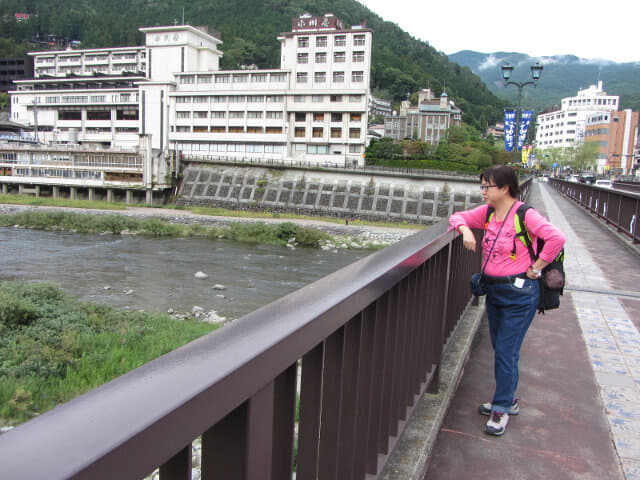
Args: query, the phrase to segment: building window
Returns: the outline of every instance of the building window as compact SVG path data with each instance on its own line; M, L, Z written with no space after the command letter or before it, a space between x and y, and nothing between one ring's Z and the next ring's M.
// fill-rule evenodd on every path
M282 103L284 100L284 96L276 95L270 95L266 96L266 102L269 103Z
M305 48L309 47L309 37L298 37L298 48Z
M331 116L331 122L342 122L342 113L332 113Z
M208 131L209 131L207 126L194 126L193 128L193 132L196 133L208 133Z
M194 97L194 103L201 104L205 104L209 102L209 97L207 96L196 96L198 97Z
M333 102L342 102L342 95L331 95L330 97L330 101Z
M315 83L325 83L326 81L326 72L315 72L314 75L314 79Z
M211 127L210 128L210 132L213 133L226 133L226 127L222 126L213 126Z
M331 128L331 138L341 138L342 136L342 130L341 128L337 128L333 127L335 128Z
M212 75L199 75L197 81L198 84L211 84L212 82Z
M334 38L334 46L345 46L346 44L346 36L344 35L336 35Z
M266 118L269 119L282 119L283 117L283 112L281 111L267 111L266 114Z
M298 53L297 56L297 63L300 64L307 64L308 62L308 53Z
M346 58L345 52L334 52L334 62L337 63L344 63L345 61L345 56Z
M230 79L230 75L226 74L221 74L219 75L215 75L215 83L219 84L222 83L229 83Z
M354 51L353 54L352 58L354 63L364 62L365 56L365 55L364 51Z
M242 111L230 111L229 114L229 118L232 119L240 119L244 118L244 112Z
M191 112L187 112L176 112L176 118L179 119L187 119L191 118Z
M233 77L233 82L236 83L247 83L249 79L249 75L247 74L234 74Z
M214 119L224 119L226 116L226 112L222 111L212 111L211 114L211 118Z
M176 126L176 132L181 133L187 133L191 132L191 127L189 126Z
M295 115L295 121L298 122L302 122L306 121L306 114L303 112L296 112Z
M244 103L245 101L245 96L241 95L238 95L234 96L229 96L228 99L229 103Z
M307 83L308 77L308 73L304 72L298 72L296 75L296 79L297 83Z
M244 133L244 128L240 126L229 126L228 132L231 133Z
M260 103L264 102L264 96L260 95L251 95L247 96L247 102L250 103Z
M263 112L261 111L248 111L247 114L247 118L250 119L261 119L263 116Z
M313 127L312 132L312 134L313 138L322 138L323 136L323 127Z
M325 36L317 36L316 39L316 47L327 47L327 37Z
M322 103L324 100L324 95L312 95L312 102L315 103Z
M259 134L263 133L263 129L262 127L250 126L248 127L247 128L247 133L255 133Z
M59 120L81 120L81 111L60 111L58 112Z
M308 145L307 148L307 153L312 154L327 154L329 153L329 149L327 145Z
M356 71L352 72L352 82L356 83L360 83L364 81L364 75L362 71Z
M252 74L251 77L251 82L254 83L266 83L267 81L267 74Z
M358 144L352 144L350 145L349 146L349 153L360 153L361 151L361 146Z
M318 63L326 63L327 59L327 55L326 52L320 52L315 54L315 62Z
M295 132L294 134L296 138L301 138L305 137L305 127L295 127Z
M349 138L354 139L359 139L360 137L360 128L350 128L349 131Z
M225 96L214 96L212 97L211 98L213 103L226 103L227 99L227 97Z
M313 113L313 121L324 121L324 113L319 113L315 112L317 113Z
M353 44L357 46L364 45L365 45L365 35L361 34L357 35L354 35L353 40L354 40Z
M193 118L196 119L204 119L208 118L208 115L206 111L196 111L195 113L194 111Z
M357 122L361 121L361 114L359 113L351 113L350 116L350 120L354 122Z
M193 75L188 75L190 76L181 76L180 79L180 84L193 84L195 79Z
M333 72L333 82L336 83L344 83L344 72L342 71L336 71L338 72Z
M306 102L306 96L304 95L294 95L294 103L302 103Z
M349 102L354 103L359 103L361 100L362 95L349 95Z
M266 127L266 133L269 134L281 134L282 132L282 127Z
M272 73L270 76L270 82L273 83L281 83L286 81L286 73Z
M181 96L177 97L176 98L176 103L179 104L187 104L192 102L192 97L188 97Z

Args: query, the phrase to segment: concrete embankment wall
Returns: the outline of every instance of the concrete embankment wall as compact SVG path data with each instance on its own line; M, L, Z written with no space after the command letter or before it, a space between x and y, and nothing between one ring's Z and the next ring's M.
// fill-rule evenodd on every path
M290 169L270 169L259 167L226 166L192 163L184 167L178 203L183 205L221 207L235 210L284 212L317 216L331 216L340 218L398 222L406 221L428 224L448 216L453 212L469 208L482 200L476 178L420 178L364 174L349 172Z

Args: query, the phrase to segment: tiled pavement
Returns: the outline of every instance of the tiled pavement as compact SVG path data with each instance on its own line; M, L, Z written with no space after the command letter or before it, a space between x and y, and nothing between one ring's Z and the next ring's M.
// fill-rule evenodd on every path
M630 252L584 212L546 185L542 184L533 188L529 201L567 235L565 267L567 274L567 286L560 309L537 316L525 340L520 361L520 382L521 414L511 420L504 437L494 438L481 433L486 419L475 412L477 405L490 399L493 389L493 356L485 324L480 327L465 372L438 437L425 479L477 479L494 478L517 479L640 479L640 338L637 314L640 310L640 257Z

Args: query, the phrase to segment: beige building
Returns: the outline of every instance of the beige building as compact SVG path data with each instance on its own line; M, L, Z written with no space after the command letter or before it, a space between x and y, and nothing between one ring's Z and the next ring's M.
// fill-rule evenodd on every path
M585 141L597 142L599 146L599 154L597 167L599 173L611 172L625 175L632 174L636 168L636 161L634 157L635 147L638 142L638 133L639 113L628 110L622 111L600 112L586 118Z
M447 129L453 126L460 126L462 122L462 111L449 99L445 91L437 99L430 89L424 89L419 92L419 102L417 106L412 106L408 100L402 102L399 116L395 115L385 118L385 136L398 140L409 138L415 138L431 144L437 144L446 134Z

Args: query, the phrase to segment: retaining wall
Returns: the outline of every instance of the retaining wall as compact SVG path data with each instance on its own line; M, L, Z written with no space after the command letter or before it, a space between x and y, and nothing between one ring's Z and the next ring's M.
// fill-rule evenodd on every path
M221 166L189 164L183 169L183 177L179 189L179 204L218 207L238 210L284 212L315 216L331 216L340 218L400 222L404 221L428 224L449 216L453 212L469 208L482 201L477 181L466 179L423 179L357 175L346 173L261 168L257 167Z

